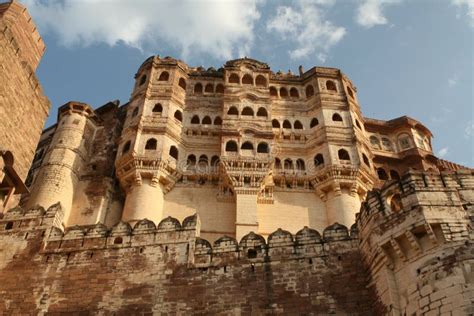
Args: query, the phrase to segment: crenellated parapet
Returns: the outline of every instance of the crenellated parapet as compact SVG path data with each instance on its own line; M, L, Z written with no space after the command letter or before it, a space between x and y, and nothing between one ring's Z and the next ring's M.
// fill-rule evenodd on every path
M472 297L466 294L472 291L472 271L467 267L474 262L474 255L472 251L472 237L473 223L467 206L472 204L472 196L460 192L473 192L472 186L467 187L468 178L473 178L473 173L429 173L412 171L403 176L399 181L389 181L382 189L370 191L357 217L357 224L359 231L360 249L373 279L379 296L386 306L391 306L393 313L410 314L418 310L426 312L431 311L437 313L445 311L458 312L467 312L467 307L472 305Z

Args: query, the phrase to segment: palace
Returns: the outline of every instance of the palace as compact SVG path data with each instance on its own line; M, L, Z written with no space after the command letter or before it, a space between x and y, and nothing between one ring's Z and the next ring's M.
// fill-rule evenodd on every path
M474 211L474 170L436 157L432 151L430 130L417 120L404 116L387 121L363 117L354 83L337 68L315 67L297 74L273 72L267 64L247 57L226 62L221 69L194 67L171 57L150 56L138 69L129 101L122 105L117 99L97 108L74 100L58 108L57 123L40 132L51 106L34 73L46 48L25 8L15 1L0 4L0 203L0 296L0 313L181 314L321 314L460 315L474 313L474 250L472 246Z

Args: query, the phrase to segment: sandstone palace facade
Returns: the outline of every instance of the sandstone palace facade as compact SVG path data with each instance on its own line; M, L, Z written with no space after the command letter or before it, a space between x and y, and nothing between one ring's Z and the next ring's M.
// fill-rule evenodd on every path
M474 170L436 157L432 152L431 133L420 121L404 116L387 121L363 117L355 85L338 68L316 67L298 74L273 72L267 64L248 58L230 60L220 69L195 67L170 57L150 56L138 69L129 102L112 101L97 108L74 100L58 108L57 123L40 132L51 106L34 74L45 47L25 8L15 1L0 5L0 292L0 312L4 314L99 314L103 315L158 314L255 314L465 315L474 313L474 250L472 246L474 211Z

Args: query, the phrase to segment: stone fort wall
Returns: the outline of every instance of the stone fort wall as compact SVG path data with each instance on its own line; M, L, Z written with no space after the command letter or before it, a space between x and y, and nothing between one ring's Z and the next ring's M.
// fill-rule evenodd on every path
M306 226L295 234L279 229L266 237L250 232L239 241L225 235L212 243L200 237L201 223L198 215L189 216L181 222L171 217L165 218L157 225L145 218L132 226L122 221L110 229L101 224L71 227L61 230L64 213L59 203L46 210L40 207L27 210L17 208L7 212L0 222L0 294L3 298L0 309L4 313L77 313L122 315L152 313L191 314L318 314L401 315L464 315L474 312L474 264L472 195L474 182L472 172L460 172L453 174L409 173L399 181L390 182L380 190L372 191L362 207L355 224L350 229L336 223L319 232Z
M14 167L20 178L25 181L29 169L46 119L48 115L50 104L48 99L44 94L35 74L35 71L44 52L45 46L31 18L25 8L15 2L0 4L0 116L1 120L0 129L0 149L11 151L14 157Z

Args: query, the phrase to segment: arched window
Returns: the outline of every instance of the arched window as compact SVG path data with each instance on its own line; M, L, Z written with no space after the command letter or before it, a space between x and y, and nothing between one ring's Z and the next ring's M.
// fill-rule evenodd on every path
M280 124L278 120L274 119L272 121L272 127L275 128L280 128Z
M297 89L293 87L290 90L290 96L293 98L299 98L299 93Z
M218 115L214 120L214 125L222 125L222 120Z
M197 83L196 85L195 83L194 89L194 93L197 94L202 94L203 90L203 87L201 83Z
M385 138L382 138L382 141L383 149L389 151L393 151L394 149L393 150L393 145L391 141L387 138L383 137Z
M137 106L133 111L132 113L132 117L133 117L137 116L139 109Z
M157 140L154 138L150 138L152 139L148 139L145 146L145 150L156 150L157 146Z
M184 78L180 78L179 81L178 85L184 90L186 90L186 82Z
M242 111L241 115L246 116L253 116L254 114L254 112L252 108L247 106L248 107L244 107L244 109Z
M195 115L194 115L191 120L191 124L200 124L200 121L199 116Z
M370 163L368 157L364 154L362 154L363 158L363 162L368 166L370 167Z
M399 144L402 150L403 149L407 149L413 146L411 142L410 137L408 134L401 134L398 138Z
M223 94L224 92L224 86L222 84L218 84L216 87L216 93L218 93Z
M298 120L297 119L294 123L294 129L303 129L303 127L302 123Z
M161 104L160 103L156 103L158 104L155 104L153 109L152 112L155 113L161 113L163 110L163 108Z
M178 160L178 156L179 154L178 150L175 146L171 146L169 151L169 155L175 159Z
M288 97L288 90L287 92L286 88L282 88L284 87L280 88L280 97L285 98L283 97Z
M267 111L264 107L260 107L257 112L257 116L262 117L267 117L268 115Z
M340 114L336 113L334 115L333 113L332 119L333 121L342 122L343 120Z
M231 106L233 107L230 107L227 113L229 115L238 115L238 111L236 107L235 106Z
M219 162L220 160L218 156L214 155L211 159L211 166L213 167L217 167L219 166Z
M238 150L237 144L236 142L231 140L226 143L226 146L225 151L228 152L237 152Z
M338 152L338 158L341 160L345 160L350 161L350 157L348 152L344 149L340 149Z
M127 153L130 149L131 145L131 141L127 141L124 145L122 150L122 154L123 154Z
M307 99L308 98L309 98L314 95L314 87L310 84L306 87L305 91Z
M202 121L202 124L207 125L211 125L212 123L212 121L210 117L209 116L205 116Z
M278 95L277 89L275 87L271 87L269 88L270 96L277 97Z
M347 87L347 91L349 96L354 99L354 95L352 89L349 87Z
M207 168L208 164L208 157L206 155L202 155L199 157L199 161L198 163L199 165L204 167L205 165Z
M277 169L281 169L281 162L279 158L275 158L274 167Z
M328 91L332 91L337 92L337 90L335 82L331 80L327 80L326 83L326 88Z
M284 160L284 169L287 170L292 170L293 168L293 163L291 159L289 158L288 158Z
M245 142L241 145L241 149L244 150L253 150L254 148L253 144L250 142L247 141Z
M374 135L373 135L369 137L371 145L371 146L376 149L380 149L381 148L380 146L380 142L378 138Z
M263 142L262 142L258 144L257 149L257 153L269 153L269 147L267 143Z
M262 75L258 75L256 78L256 86L258 86L265 87L267 83L266 78Z
M191 167L192 167L196 165L196 156L193 154L192 154L188 156L187 161L187 165Z
M362 129L360 124L358 120L357 119L355 120L356 126L357 127L360 129Z
M324 165L324 159L322 154L317 154L314 158L314 163L316 167Z
M174 117L174 118L181 122L182 122L182 115L181 111L177 110L176 112L175 110Z
M317 118L313 118L311 121L310 126L310 128L312 128L318 125L319 123L318 119Z
M305 169L305 163L303 159L297 159L296 164L296 169L300 171L306 170Z
M399 194L395 194L390 200L390 207L392 212L395 213L399 212L401 211L403 207L401 199L401 197Z
M390 178L395 180L399 180L400 178L400 176L398 172L394 170L390 170Z
M234 73L230 75L228 81L230 83L234 83L238 84L240 83L240 79L238 75Z
M283 124L283 128L286 129L291 129L291 124L288 120L284 120Z
M383 168L378 168L377 170L378 178L381 180L388 180L388 176L386 172Z
M158 80L161 81L168 81L169 79L169 73L166 71L165 71L161 73Z
M142 86L144 83L145 85L146 79L147 81L147 76L145 75L143 75L140 79L139 85Z
M214 86L212 84L208 83L205 87L205 92L208 93L213 93L214 91Z
M251 75L247 74L245 74L242 78L242 84L253 85L253 79Z

